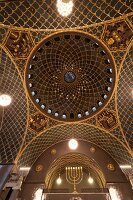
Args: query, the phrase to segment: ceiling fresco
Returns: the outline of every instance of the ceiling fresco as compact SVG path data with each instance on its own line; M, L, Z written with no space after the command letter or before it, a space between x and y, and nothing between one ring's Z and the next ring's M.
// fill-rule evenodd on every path
M0 162L5 163L15 162L20 166L31 166L40 155L44 151L49 147L61 141L70 139L73 136L81 140L85 140L96 144L107 152L120 164L133 164L133 125L132 121L133 93L133 49L132 45L133 33L133 2L129 0L124 1L112 0L74 0L74 6L73 13L68 17L64 18L59 15L56 9L56 1L41 0L17 1L0 1L0 93L8 93L12 98L12 104L4 109L0 107L0 118L1 122L0 133ZM94 81L94 86L92 90L89 88L86 93L81 91L79 97L76 92L77 88L84 87L85 90L88 87L81 76L87 72L90 86ZM48 87L45 87L51 77L60 75L55 70L54 66L56 61L60 69L62 76L57 84L53 77ZM31 69L33 76L32 83L39 95L37 98L31 97L32 92L29 87L30 82L29 73ZM97 107L102 95L106 92L110 95L101 106ZM61 101L58 95L54 95L54 90L61 88L65 95ZM84 63L91 63L95 65L95 71L90 68L84 68ZM44 109L35 100L41 98L48 109ZM87 109L94 109L93 113L88 116ZM65 121L62 117L65 112L69 116ZM41 69L41 64L43 65L48 62L47 68ZM83 112L87 114L82 118L77 116ZM107 91L108 83L112 91ZM54 114L58 112L62 114L59 117ZM71 99L74 90L75 100ZM106 55L99 56L103 50ZM111 72L106 66L111 65ZM79 56L79 62L74 58ZM101 60L106 57L104 64ZM69 67L65 72L65 65ZM88 98L93 94L93 99ZM35 63L34 68L29 69ZM88 40L90 43L84 42ZM59 89L59 94L62 95Z

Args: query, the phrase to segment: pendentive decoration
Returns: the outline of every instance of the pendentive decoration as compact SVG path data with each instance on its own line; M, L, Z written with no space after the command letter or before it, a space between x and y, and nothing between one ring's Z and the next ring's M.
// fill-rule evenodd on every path
M31 54L27 63L25 77L27 89L31 99L39 110L46 115L57 120L64 121L78 121L86 119L94 115L102 109L106 104L110 98L112 94L114 88L115 82L115 69L113 60L108 50L100 41L93 37L83 32L79 31L69 31L67 32L61 32L53 34L42 41Z
M48 118L46 118L43 114L39 113L34 113L36 114L31 115L29 119L29 128L33 131L38 132L42 131L47 127L48 123Z
M126 49L130 42L132 37L133 36L132 31L129 27L125 21L119 21L121 22L107 24L106 27L103 39L104 39L104 40L111 50L118 50L116 49L122 50Z
M115 128L116 128L116 127L118 124L117 117L115 111L107 109L104 109L102 112L97 115L97 125L107 130L111 130Z
M28 57L29 54L33 46L33 45L30 34L29 33L24 31L20 31L12 30L9 34L7 38L5 46L6 46L6 47L13 56L13 57L18 58L24 58Z

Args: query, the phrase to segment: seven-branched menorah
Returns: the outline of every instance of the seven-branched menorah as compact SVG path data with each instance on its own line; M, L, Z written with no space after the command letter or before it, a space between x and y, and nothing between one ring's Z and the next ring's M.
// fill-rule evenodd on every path
M74 185L74 193L77 193L76 186L78 184L82 181L83 177L83 174L82 167L66 167L66 179L69 183Z

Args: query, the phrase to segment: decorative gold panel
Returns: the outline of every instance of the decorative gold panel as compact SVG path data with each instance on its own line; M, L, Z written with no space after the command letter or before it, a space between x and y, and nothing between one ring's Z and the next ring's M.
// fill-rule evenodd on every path
M35 171L37 172L41 172L43 168L43 165L39 164L38 166L37 164Z
M103 39L108 46L112 50L122 50L126 49L130 42L133 35L132 31L125 21L119 21L121 22L107 24L106 27L106 29L104 33Z
M107 166L108 170L113 171L115 171L115 166L111 163L110 162Z
M13 31L13 29L9 34L7 38L5 46L6 46L6 47L13 56L13 57L17 58L21 58L28 57L29 54L33 45L32 41L28 32L17 31Z
M43 131L48 125L48 118L45 117L45 116L40 113L35 113L35 114L30 116L29 121L29 127L32 131L39 132Z
M115 111L107 109L104 110L98 114L96 118L97 118L97 125L107 130L109 130L113 129L118 125L117 118Z

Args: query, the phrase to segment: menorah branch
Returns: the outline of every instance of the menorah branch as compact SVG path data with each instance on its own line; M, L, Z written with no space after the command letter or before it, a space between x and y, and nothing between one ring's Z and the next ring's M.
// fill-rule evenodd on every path
M74 186L74 193L77 193L76 186L78 184L82 181L83 178L83 174L82 167L66 167L66 180L71 184Z

